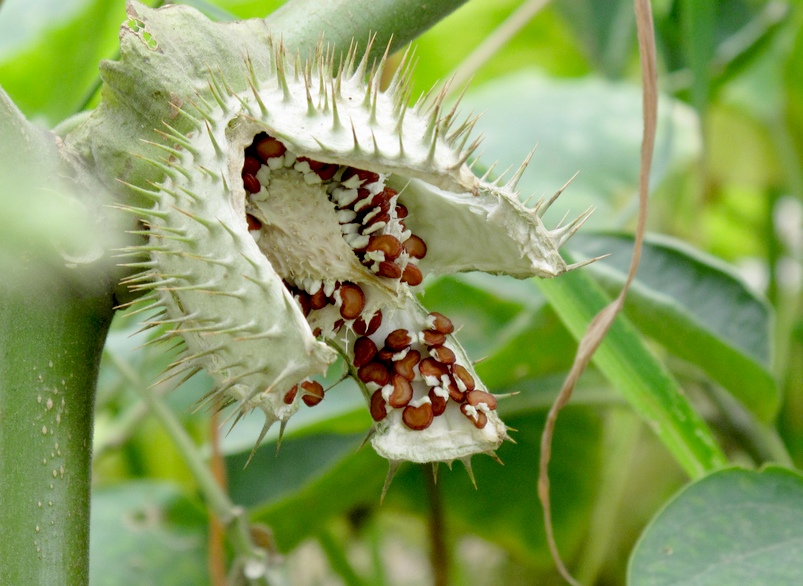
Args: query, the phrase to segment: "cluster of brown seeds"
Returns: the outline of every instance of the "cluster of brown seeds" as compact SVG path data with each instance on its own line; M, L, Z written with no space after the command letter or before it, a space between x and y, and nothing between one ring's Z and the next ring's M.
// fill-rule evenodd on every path
M365 316L366 296L361 287L353 282L326 282L305 279L300 283L283 282L307 317L331 305L338 309L341 318L334 322L333 332L338 332L346 323L358 337L353 344L353 363L358 377L372 393L369 409L375 422L383 421L391 409L402 409L402 422L410 430L423 430L446 411L449 400L459 406L461 412L480 430L487 424L487 412L496 409L496 400L493 395L477 388L467 368L459 363L446 337L455 330L450 320L440 313L429 313L424 328L416 332L404 328L394 329L381 340L382 311ZM398 192L384 185L384 177L377 173L345 166L324 163L293 155L280 140L261 132L246 150L242 176L244 188L251 194L258 194L269 183L271 171L291 167L302 174L307 184L322 184L335 208L342 235L360 261L378 276L403 282L414 287L422 282L423 276L416 263L427 254L426 242L406 229L404 222L409 212L398 200ZM311 407L323 400L324 390L318 382L305 381L286 392L284 402L291 405L301 388L303 401ZM258 230L262 226L257 218L247 214L248 230ZM321 336L320 327L313 334Z
M280 140L260 132L246 150L242 176L244 188L250 193L256 194L269 182L270 171L285 167L291 167L303 174L305 182L312 184L323 184L326 188L329 198L334 204L343 237L363 264L377 275L416 286L422 282L424 276L416 263L426 255L427 247L423 240L406 229L403 221L409 211L398 202L398 192L384 185L384 177L375 172L316 161L305 157L295 157ZM249 218L249 229L260 229L258 219Z
M404 329L392 330L385 338L382 348L369 336L361 336L354 343L354 365L358 370L358 378L370 388L375 389L371 397L370 411L374 421L382 421L388 414L388 408L402 409L402 421L410 430L423 430L430 426L435 418L445 413L449 399L460 405L461 412L478 428L483 429L487 423L486 411L495 410L497 405L495 397L489 393L477 389L474 379L466 368L458 363L454 352L447 344L447 337L454 329L451 321L440 313L434 312L428 315L425 329L417 333ZM415 387L420 389L416 399Z

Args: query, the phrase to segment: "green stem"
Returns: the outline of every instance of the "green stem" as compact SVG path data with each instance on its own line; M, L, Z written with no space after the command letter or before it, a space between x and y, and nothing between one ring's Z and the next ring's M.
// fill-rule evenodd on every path
M337 52L346 51L354 37L364 48L370 33L376 33L372 54L379 57L392 41L391 53L407 44L466 2L468 0L331 0L327 2L316 0L292 0L265 19L267 25L281 37L292 55L296 50L309 53L313 49L323 34L326 42L334 47Z
M25 291L0 289L0 561L0 583L32 586L51 584L82 585L89 581L89 525L93 406L100 354L112 314L110 295L84 296L73 292L65 282L48 282L46 287L40 278L38 286L27 287Z
M138 391L143 400L151 412L160 421L189 468L211 510L226 527L229 542L238 557L238 563L242 565L267 567L267 553L256 545L251 536L250 526L245 510L234 505L225 492L219 485L191 438L173 412L161 397L148 388L138 374L126 363L118 358L112 353L107 354L120 371ZM264 575L253 579L248 583L258 585L268 583Z

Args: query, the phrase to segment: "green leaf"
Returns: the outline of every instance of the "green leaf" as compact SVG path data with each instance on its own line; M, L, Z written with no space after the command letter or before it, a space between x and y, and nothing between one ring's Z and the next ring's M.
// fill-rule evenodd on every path
M98 64L101 59L112 56L117 44L118 25L125 19L124 1L88 0L70 2L67 7L55 7L49 0L41 0L32 6L30 2L9 2L0 13L0 39L15 39L3 43L3 50L0 54L0 82L28 117L43 118L51 127L80 109L98 76Z
M206 514L179 493L175 486L167 483L143 482L98 489L93 493L90 548L90 585L95 586L113 586L131 584L157 584L165 586L192 584L201 586L209 583L206 560Z
M619 315L595 354L592 361L655 432L680 465L694 478L723 465L726 460L706 424L689 403L670 374L648 349L631 323ZM583 335L595 314L606 306L609 300L596 282L584 271L577 269L556 279L536 281L567 327L578 340Z
M771 364L772 314L767 302L751 291L733 269L716 259L670 238L650 236L644 245L639 271L626 303L625 313L642 332L655 339L676 355L696 365L727 389L761 420L768 421L775 415L779 404L779 394L770 370ZM619 234L582 234L571 240L571 250L589 258L610 253L609 257L595 263L589 269L611 295L618 293L624 282L632 252L633 237Z
M643 533L634 550L629 563L628 582L629 586L657 586L682 584L692 586L719 586L724 584L790 586L803 584L803 507L803 478L797 472L773 466L758 472L740 469L721 470L689 485L664 507Z
M564 195L551 206L545 217L547 226L554 226L567 212L572 217L591 206L597 208L586 226L610 228L623 222L614 215L622 200L629 199L637 188L642 127L642 91L633 84L609 82L591 77L571 80L548 79L528 70L517 74L500 78L467 94L462 107L469 111L484 112L477 125L477 131L484 135L483 148L499 161L498 169L517 168L526 152L538 144L538 149L518 187L524 196L549 197L579 171ZM655 185L672 170L697 156L700 146L696 115L689 108L669 97L661 96L652 180Z
M540 439L545 420L545 411L506 418L506 423L517 430L513 434L516 444L505 442L497 452L505 467L483 455L472 458L471 465L477 484L476 490L458 462L451 471L441 465L437 478L437 487L441 494L448 534L468 533L500 545L513 557L541 570L555 567L545 541L542 510L536 495ZM588 524L599 479L602 425L598 415L590 408L571 407L563 414L555 435L550 470L550 478L553 489L552 507L553 521L562 553L569 559L586 537ZM429 466L409 466L399 471L386 497L385 506L420 515L428 515L425 475L430 474Z

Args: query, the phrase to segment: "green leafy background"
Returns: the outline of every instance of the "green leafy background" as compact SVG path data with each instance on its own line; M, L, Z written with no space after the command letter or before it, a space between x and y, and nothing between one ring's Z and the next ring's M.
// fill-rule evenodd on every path
M788 519L801 501L800 477L786 469L803 465L803 311L800 278L803 253L803 29L798 2L660 0L654 4L662 95L652 183L650 227L639 274L624 311L558 422L551 467L553 514L559 547L571 570L586 584L743 583L799 584L800 539ZM577 340L593 313L621 288L631 253L641 134L641 97L631 2L554 0L477 71L463 101L463 111L484 112L477 129L485 136L481 167L517 165L537 143L538 150L520 185L523 196L547 197L580 171L547 218L548 225L593 205L597 212L565 252L575 260L611 254L587 269L551 282L522 281L471 274L427 280L422 302L462 325L461 338L483 379L495 393L515 393L499 406L517 441L498 450L505 465L475 457L476 491L458 464L452 472L442 466L433 489L428 468L402 466L381 506L378 502L388 465L367 448L359 448L371 422L355 386L344 381L318 407L301 411L290 423L277 457L274 431L247 468L243 468L262 421L246 419L221 440L231 498L272 529L277 548L287 556L284 571L294 584L332 583L399 584L432 582L429 552L433 517L446 536L451 584L559 584L547 549L536 491L539 440L546 413L571 363ZM120 314L109 338L97 401L91 584L206 584L207 514L194 480L175 447L138 398L170 360L160 349L142 349L135 321ZM117 28L124 18L123 0L5 0L0 7L0 84L28 118L48 128L98 102L98 61L116 56ZM416 88L423 91L447 76L521 4L517 1L484 2L473 0L417 40ZM210 385L202 374L162 398L178 414L203 453L209 453L210 415L192 408ZM740 577L738 565L720 565L709 581L692 581L701 563L737 553L746 557L781 542L778 559L763 558L754 583ZM219 19L265 16L281 1L195 1L190 3ZM729 462L746 468L712 472ZM785 466L748 471L770 461Z

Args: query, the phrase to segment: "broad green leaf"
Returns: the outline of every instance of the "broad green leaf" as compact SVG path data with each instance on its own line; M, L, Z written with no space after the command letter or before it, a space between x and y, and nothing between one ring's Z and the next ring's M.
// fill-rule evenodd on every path
M498 159L498 172L509 166L517 168L527 152L537 145L537 150L519 185L522 196L549 197L579 171L578 175L546 214L546 225L552 228L567 212L572 218L589 207L597 208L586 226L611 228L622 221L614 216L622 201L628 201L637 188L642 127L640 88L631 84L610 82L591 77L571 80L548 79L530 70L498 79L467 94L461 108L484 113L476 127L484 136L483 147L488 154L480 160L486 164ZM695 157L700 147L696 116L687 106L663 96L659 110L658 131L652 179L655 185L671 170Z
M449 534L469 533L500 545L513 557L541 570L554 568L545 540L542 509L536 495L540 439L545 419L545 411L505 419L517 431L512 434L517 444L506 442L497 452L504 466L482 455L472 458L471 465L477 484L476 490L458 461L450 471L440 465L437 480ZM568 560L586 537L588 523L599 478L602 422L592 409L572 407L562 415L554 439L550 472L553 521L562 553ZM421 515L428 515L425 474L430 474L429 467L409 466L398 473L386 497L385 505Z
M744 405L764 421L771 420L779 405L779 394L770 371L771 361L772 314L767 302L752 292L733 270L722 262L673 239L652 236L645 244L637 278L628 296L625 313L641 331L655 339L676 355L698 366L742 401ZM612 295L618 293L624 281L632 252L632 237L618 234L581 234L571 241L572 251L589 258L605 254L611 255L592 265L589 270Z
M191 584L201 586L209 583L206 560L207 539L206 534L207 516L203 511L180 494L174 485L161 482L130 482L116 486L97 489L93 492L90 547L90 586L122 586L130 584L172 586Z
M694 478L723 465L726 460L706 424L689 403L670 374L649 350L631 323L619 315L591 361L617 389L648 424L687 473ZM558 279L536 281L573 336L579 339L585 332L593 316L606 306L609 300L596 282L583 270L569 272Z
M669 502L644 531L631 556L628 573L628 585L633 586L667 586L681 584L688 586L719 586L727 584L743 586L791 586L803 583L803 479L798 472L772 466L759 472L735 468L716 472L688 486Z
M0 83L29 117L44 120L50 127L79 110L98 77L98 65L101 59L111 57L115 52L119 25L125 18L125 1L87 0L70 2L67 7L53 8L55 3L48 0L33 2L10 0L0 11L0 38L14 38L9 42L4 42L0 58ZM20 27L26 32L16 32Z

